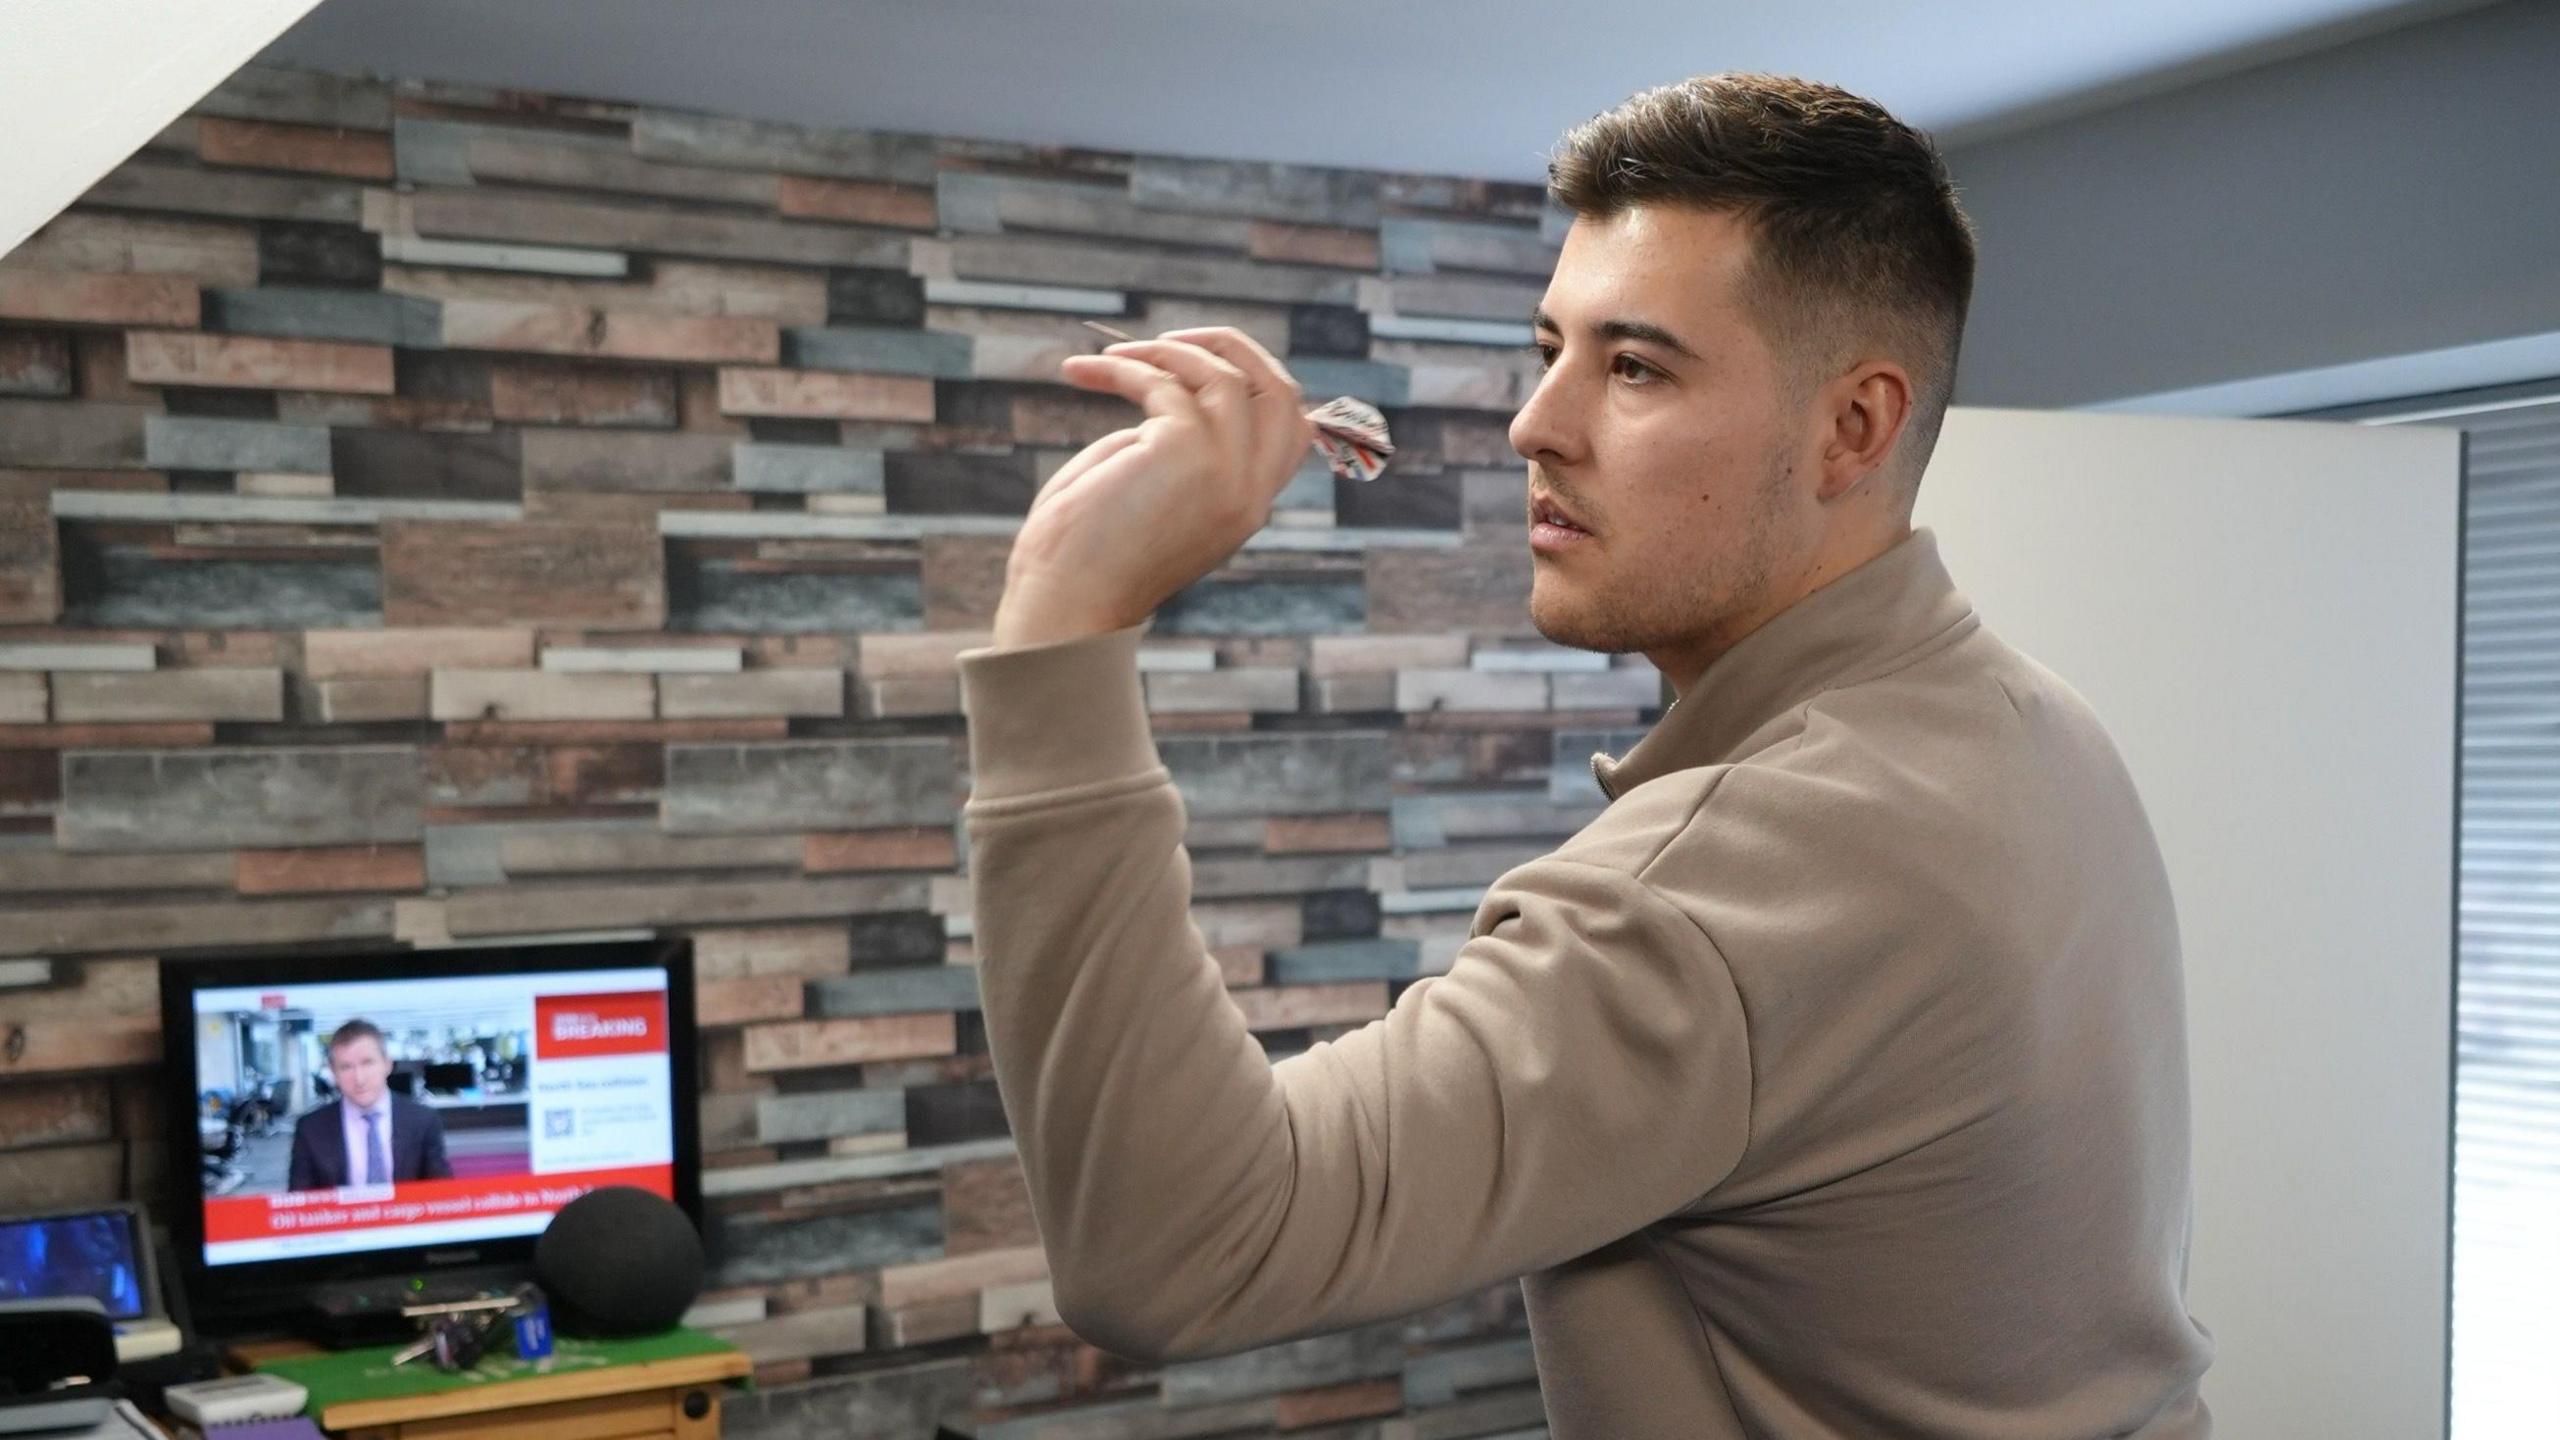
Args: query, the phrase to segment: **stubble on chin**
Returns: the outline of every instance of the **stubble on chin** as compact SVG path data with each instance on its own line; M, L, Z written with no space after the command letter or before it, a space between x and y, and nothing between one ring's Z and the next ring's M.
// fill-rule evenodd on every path
M1545 639L1568 648L1612 654L1651 653L1693 645L1726 627L1762 602L1780 566L1779 514L1794 476L1791 457L1773 457L1745 512L1731 520L1746 532L1710 552L1719 558L1708 564L1655 563L1611 553L1611 538L1599 539L1597 547L1562 562L1531 556L1536 569L1529 607L1532 624Z
M1629 653L1649 645L1648 635L1667 617L1635 613L1630 604L1609 588L1606 576L1594 583L1586 574L1569 580L1553 575L1533 581L1529 615L1533 626L1547 640L1568 648L1612 654Z

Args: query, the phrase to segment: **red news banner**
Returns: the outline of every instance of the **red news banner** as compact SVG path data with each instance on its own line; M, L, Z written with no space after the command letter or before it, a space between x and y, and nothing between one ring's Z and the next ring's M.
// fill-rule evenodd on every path
M543 1175L400 1182L389 1195L351 1201L340 1198L360 1191L317 1190L268 1195L212 1198L205 1201L205 1239L209 1244L554 1211L592 1188L629 1184L672 1199L672 1176L667 1165L641 1165Z

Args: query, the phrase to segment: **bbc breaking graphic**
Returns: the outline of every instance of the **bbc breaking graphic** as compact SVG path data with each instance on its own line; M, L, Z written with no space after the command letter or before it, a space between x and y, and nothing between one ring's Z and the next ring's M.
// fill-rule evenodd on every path
M541 1121L532 1127L532 1168L538 1175L672 1160L667 1154L670 1074L666 997L662 990L538 997L535 1002L535 1061L532 1071L531 1107Z

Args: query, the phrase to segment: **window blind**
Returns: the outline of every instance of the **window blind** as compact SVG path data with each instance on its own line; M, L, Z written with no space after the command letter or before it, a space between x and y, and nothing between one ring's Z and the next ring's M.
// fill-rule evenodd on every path
M2406 401L2325 415L2367 423L2456 426L2466 433L2457 867L2451 1380L2452 1440L2520 1440L2549 1436L2560 1405L2560 1139L2560 384Z

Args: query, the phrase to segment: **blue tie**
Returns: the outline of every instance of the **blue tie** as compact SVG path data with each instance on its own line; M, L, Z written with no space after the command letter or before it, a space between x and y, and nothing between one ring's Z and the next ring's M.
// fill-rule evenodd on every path
M378 1111L368 1110L364 1115L367 1132L367 1148L365 1184L370 1186L388 1183L390 1166L380 1125L381 1117Z

